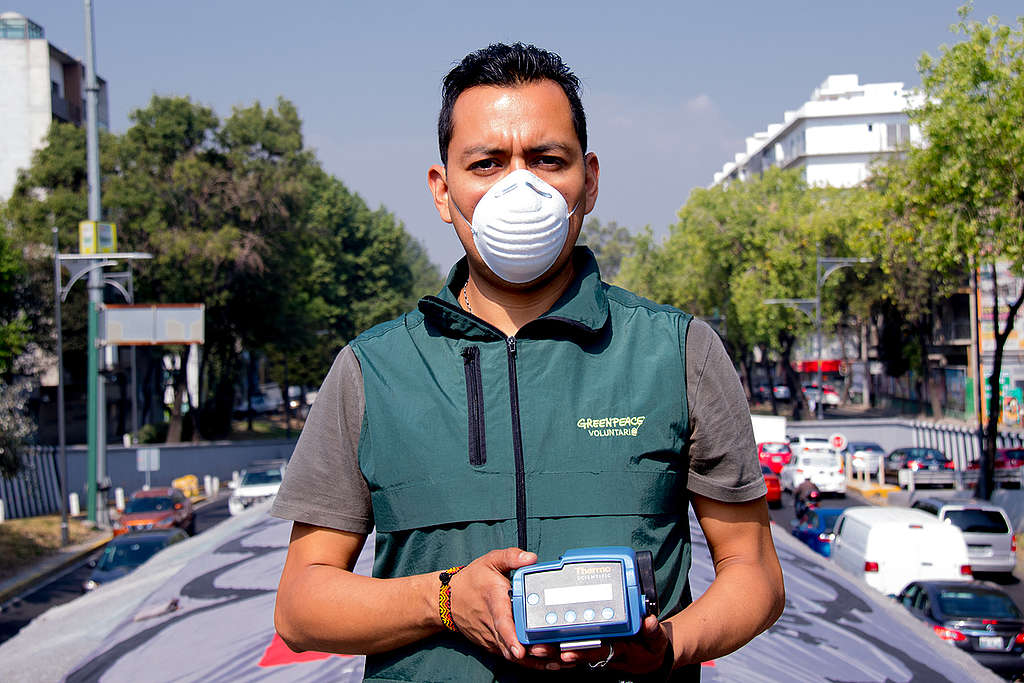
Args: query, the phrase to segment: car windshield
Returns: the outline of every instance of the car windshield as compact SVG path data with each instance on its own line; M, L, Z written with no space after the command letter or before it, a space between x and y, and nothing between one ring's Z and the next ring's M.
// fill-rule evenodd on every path
M273 484L280 484L282 480L280 469L273 469L271 470L263 470L250 472L246 472L242 479L242 486L253 486Z
M789 446L783 443L777 443L769 442L762 444L762 451L771 454L775 454L786 453L790 451Z
M765 465L762 465L761 468L762 474L767 475L774 475L775 474L771 468Z
M1012 448L1010 449L1006 449L1001 452L1002 457L1009 459L1024 459L1024 448Z
M137 540L126 542L108 544L97 566L99 570L108 571L118 567L136 567L142 564L158 551L164 547L165 542L163 538Z
M1018 619L1022 617L1020 611L1008 596L986 591L952 590L944 590L939 592L939 605L942 612L948 616L975 618L1004 619Z
M945 515L946 520L958 527L964 532L995 533L1003 534L1009 531L1004 518L999 512L993 510L971 509L963 509L961 510L948 510Z
M173 500L169 497L142 497L132 499L127 502L125 506L125 514L167 511L173 508Z
M851 443L848 448L848 450L853 451L878 452L880 453L885 451L877 443Z

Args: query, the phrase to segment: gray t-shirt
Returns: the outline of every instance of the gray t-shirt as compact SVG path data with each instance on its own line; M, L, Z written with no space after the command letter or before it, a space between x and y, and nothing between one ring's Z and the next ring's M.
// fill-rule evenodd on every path
M271 512L274 516L323 527L364 534L373 529L373 514L369 489L358 463L359 438L365 409L362 375L357 358L349 346L340 352L328 374L311 409ZM686 382L690 421L689 475L687 488L693 493L723 502L746 502L767 494L757 455L747 401L734 368L718 336L706 322L693 318L686 339Z

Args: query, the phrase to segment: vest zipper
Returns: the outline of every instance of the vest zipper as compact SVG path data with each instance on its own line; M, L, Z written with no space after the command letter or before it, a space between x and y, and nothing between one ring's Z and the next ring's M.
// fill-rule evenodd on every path
M508 354L508 368L513 446L515 466L516 508L518 547L523 550L527 550L526 507L526 494L525 471L522 443L517 377L516 370L516 339L513 335L506 338Z
M461 352L463 356L467 394L469 462L473 466L478 467L486 464L486 450L483 389L479 347L475 346L468 346Z

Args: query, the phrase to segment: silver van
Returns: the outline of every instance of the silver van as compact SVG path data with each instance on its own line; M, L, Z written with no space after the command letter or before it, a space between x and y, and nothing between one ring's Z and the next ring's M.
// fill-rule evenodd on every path
M960 529L967 544L970 563L973 571L1011 573L1016 564L1016 542L1011 524L1004 510L998 506L984 501L966 500L946 500L928 497L914 501L912 507L934 515L941 521L954 525Z

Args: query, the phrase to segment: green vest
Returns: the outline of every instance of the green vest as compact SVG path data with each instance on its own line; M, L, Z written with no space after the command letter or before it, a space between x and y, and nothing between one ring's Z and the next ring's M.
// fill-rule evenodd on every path
M554 560L569 548L620 544L653 552L662 618L677 612L690 603L687 575L690 563L687 480L688 412L685 381L685 338L691 316L673 308L659 305L602 282L593 256L587 248L575 249L576 280L549 311L508 338L492 326L461 309L457 297L467 277L465 259L456 264L439 296L422 298L416 311L368 330L351 343L362 370L366 407L359 445L359 463L370 489L376 528L374 577L392 577L440 571L450 566L466 564L490 550L516 546L536 553L541 561ZM458 634L442 633L409 646L366 658L366 681L466 681L573 680L573 671L546 673L523 669L480 649ZM586 670L585 681L603 680Z

